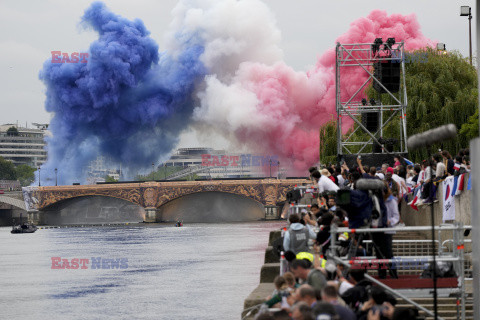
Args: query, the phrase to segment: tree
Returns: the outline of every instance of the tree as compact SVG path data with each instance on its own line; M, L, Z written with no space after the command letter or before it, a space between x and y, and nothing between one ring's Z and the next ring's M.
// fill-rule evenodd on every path
M13 127L10 127L7 131L7 136L18 136L19 134L17 128L12 126Z
M0 157L0 180L16 180L17 178L16 171L14 166L12 162L6 160L2 157Z
M427 54L427 59L405 63L407 95L408 99L407 114L407 135L411 136L445 124L452 123L459 129L465 124L465 129L461 130L456 139L439 143L428 148L410 151L408 156L410 160L418 162L440 149L444 149L454 154L460 149L468 147L469 139L478 134L478 112L475 117L478 103L477 74L475 68L468 63L459 53L454 51L443 55L431 48L415 52L418 54ZM391 104L396 104L390 96L376 92L370 84L366 91L366 97L381 101L384 105ZM383 138L398 137L399 116L383 129ZM350 140L355 142L360 137L365 135L364 131L358 130ZM390 112L384 113L384 120L390 116ZM476 134L474 130L475 120L477 125ZM331 125L327 123L323 126Z
M332 120L323 125L320 129L320 153L319 155L320 163L325 164L332 163L336 163L337 145L337 127L336 121Z
M106 175L105 178L105 182L118 182L118 180L109 175Z
M20 181L21 186L26 186L31 185L35 178L35 174L36 168L30 166L26 164L21 164L23 165L20 165L15 168L16 172L17 179Z
M478 110L477 110L474 115L473 115L469 118L468 122L463 124L459 132L460 135L466 140L470 140L478 137L479 135L479 117Z

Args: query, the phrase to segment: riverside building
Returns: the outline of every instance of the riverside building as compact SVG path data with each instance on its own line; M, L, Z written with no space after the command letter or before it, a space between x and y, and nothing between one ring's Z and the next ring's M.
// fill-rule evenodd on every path
M45 148L46 143L45 143L44 138L48 131L47 132L48 124L34 124L37 128L31 128L21 127L16 124L5 124L0 126L0 156L7 160L11 161L16 166L26 164L33 167L38 167L47 161L47 152Z

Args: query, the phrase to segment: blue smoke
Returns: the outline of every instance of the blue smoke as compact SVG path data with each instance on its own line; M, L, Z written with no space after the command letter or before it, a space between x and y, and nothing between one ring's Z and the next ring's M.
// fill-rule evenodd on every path
M182 34L177 37L183 51L174 57L166 53L159 54L157 45L140 19L130 21L113 13L101 2L95 2L86 10L82 19L83 24L99 33L99 38L90 45L88 63L53 63L49 60L44 63L40 78L47 86L45 109L53 114L49 128L53 136L47 138L48 161L41 169L42 185L50 185L57 167L59 183L85 182L84 170L91 161L102 155L121 165L124 172L131 178L139 170L145 169L169 156L179 140L179 133L189 125L193 109L192 94L198 81L202 80L206 73L205 66L198 60L204 49L195 36Z

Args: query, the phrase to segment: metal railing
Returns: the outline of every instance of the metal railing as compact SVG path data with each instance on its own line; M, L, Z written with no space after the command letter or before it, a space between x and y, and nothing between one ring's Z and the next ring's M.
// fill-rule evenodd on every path
M458 279L458 291L460 299L460 319L465 320L466 312L465 302L466 298L465 281L465 247L464 230L471 229L471 226L464 226L460 222L453 225L440 225L433 228L440 234L439 239L441 239L441 231L453 231L453 239L450 239L453 245L452 252L440 254L442 246L438 246L440 242L436 241L435 244L439 247L437 252L439 254L435 258L436 261L445 261L452 262ZM331 242L328 257L350 269L355 263L369 262L369 259L364 259L356 256L354 260L337 256L336 243L336 234L347 232L351 234L368 233L382 233L388 231L402 232L403 231L432 231L432 226L407 227L387 228L363 228L357 229L339 228L332 224L331 231ZM398 291L389 287L380 281L367 274L366 273L365 278L366 278L394 295L406 301L431 316L435 316L435 313L427 309L416 302L410 299ZM399 259L413 259L417 258L427 262L434 261L433 256L410 256L400 257L398 256L394 259L371 259L371 262L380 263L398 263ZM397 243L402 243L401 240L396 240ZM431 245L431 240L425 240L429 242ZM418 240L423 242L424 240Z

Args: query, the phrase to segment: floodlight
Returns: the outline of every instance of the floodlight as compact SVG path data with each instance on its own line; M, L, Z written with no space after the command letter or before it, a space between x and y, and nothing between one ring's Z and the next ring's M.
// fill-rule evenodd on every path
M471 7L469 6L461 6L460 9L461 9L460 12L460 16L469 16L471 13Z
M446 45L443 43L437 43L437 50L441 51L445 51L446 49Z

